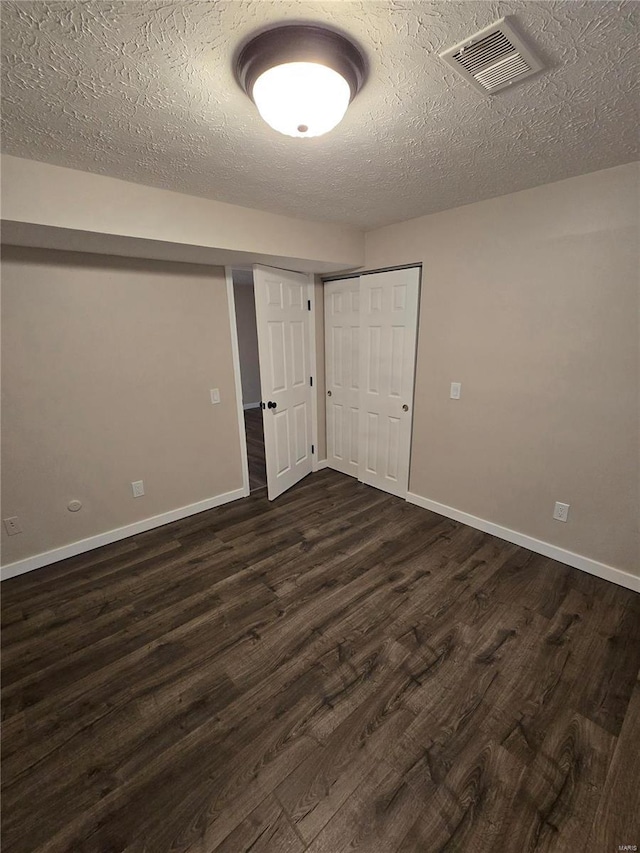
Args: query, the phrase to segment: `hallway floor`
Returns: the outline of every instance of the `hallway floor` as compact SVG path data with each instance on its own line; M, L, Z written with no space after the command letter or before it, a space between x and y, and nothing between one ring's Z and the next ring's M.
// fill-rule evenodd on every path
M258 408L249 409L244 412L249 472L250 491L252 492L266 487L267 483L262 411Z

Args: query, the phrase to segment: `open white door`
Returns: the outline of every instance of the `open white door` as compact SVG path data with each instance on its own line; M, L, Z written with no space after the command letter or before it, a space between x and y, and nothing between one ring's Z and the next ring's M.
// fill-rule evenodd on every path
M419 292L420 271L417 267L363 275L360 279L361 366L359 480L405 499L408 491Z
M254 285L261 381L268 497L271 501L312 471L312 430L311 415L309 305L309 279L308 275L254 265Z
M329 467L358 478L358 463L360 388L359 378L360 368L359 354L360 340L360 325L359 302L360 279L357 277L327 282L324 289L325 320L327 407L327 462Z

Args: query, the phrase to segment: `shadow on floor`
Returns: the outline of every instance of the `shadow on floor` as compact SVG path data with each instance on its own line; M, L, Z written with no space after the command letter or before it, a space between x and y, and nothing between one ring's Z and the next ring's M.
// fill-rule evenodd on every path
M250 492L253 492L266 487L267 483L262 412L257 408L244 411L248 459Z

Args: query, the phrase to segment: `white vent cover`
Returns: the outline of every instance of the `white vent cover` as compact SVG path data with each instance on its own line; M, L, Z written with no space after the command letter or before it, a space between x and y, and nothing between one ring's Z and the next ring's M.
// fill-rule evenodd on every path
M543 67L542 63L523 42L512 26L505 18L501 18L488 27L453 47L438 55L479 91L492 94L535 73Z

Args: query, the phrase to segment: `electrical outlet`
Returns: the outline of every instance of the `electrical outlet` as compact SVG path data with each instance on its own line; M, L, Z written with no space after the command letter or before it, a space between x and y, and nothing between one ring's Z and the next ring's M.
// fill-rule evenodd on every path
M145 492L144 491L144 484L142 480L136 481L131 483L134 498L144 496Z
M211 403L213 404L217 404L221 402L219 389L215 388L210 390Z
M461 395L461 382L452 382L450 388L450 399L460 399Z
M556 502L554 507L553 518L556 520L563 522L568 522L568 517L570 505L565 503L560 502Z
M18 517L10 517L4 519L4 524L8 535L14 535L18 534L22 532L22 529Z

